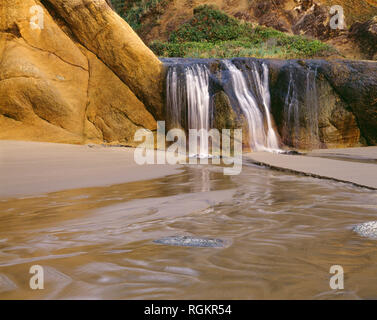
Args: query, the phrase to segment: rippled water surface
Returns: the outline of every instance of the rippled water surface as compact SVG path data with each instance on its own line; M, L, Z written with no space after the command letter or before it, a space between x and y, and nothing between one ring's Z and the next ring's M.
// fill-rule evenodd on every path
M81 189L54 193L30 198L0 200L0 299L47 299L96 298L111 299L337 299L377 298L377 241L360 237L350 229L355 224L377 219L377 197L376 192L339 183L271 171L251 166L245 166L240 176L224 176L221 168L208 166L185 166L182 173L159 179L106 187ZM184 235L222 239L226 245L222 248L205 248L170 246L154 243L157 238ZM43 266L45 271L45 289L33 291L29 287L30 267L37 264ZM329 286L331 265L342 265L345 272L345 290L331 290Z

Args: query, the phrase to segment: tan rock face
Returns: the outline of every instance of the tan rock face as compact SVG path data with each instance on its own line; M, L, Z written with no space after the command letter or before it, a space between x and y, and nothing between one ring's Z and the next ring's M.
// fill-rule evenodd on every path
M105 0L85 1L85 7L104 8L105 16L102 20L96 15L97 23L84 15L79 19L77 6L81 1L62 1L58 5L68 12L75 10L79 33L71 33L75 28L56 16L48 1L42 1L46 6L39 7L43 10L43 28L33 28L30 23L31 19L37 13L35 7L39 2L32 0L1 0L0 13L5 19L0 20L0 139L14 139L77 143L96 141L132 144L134 132L138 128L143 127L154 130L156 126L155 120L145 105L158 116L162 109L161 84L162 70L161 63L137 37L124 21L119 18L108 7ZM123 34L127 40L132 52L121 41L116 45L108 41L121 38ZM106 30L106 35L98 34L92 38L94 32L99 29ZM101 37L107 38L106 44L102 43ZM122 67L111 69L119 63ZM141 58L147 59L147 63L142 63ZM84 47L78 41L81 36ZM96 24L96 28L89 23ZM129 33L128 38L124 35Z
M127 142L128 145L133 145L133 139L136 129L143 127L152 130L156 130L156 122L152 115L146 110L143 104L127 86L112 72L92 53L88 51L86 53L89 63L91 72L90 73L88 97L88 102L86 114L85 133L88 139L108 142L121 141ZM111 86L105 85L110 83Z
M149 109L157 118L162 119L162 111L163 101L162 96L163 88L162 84L163 72L163 65L153 53L141 40L129 25L108 6L105 0L48 0L47 2L52 5L52 10L56 11L64 19L75 36L84 46L98 56L107 66L111 68L120 79L128 85L135 94Z

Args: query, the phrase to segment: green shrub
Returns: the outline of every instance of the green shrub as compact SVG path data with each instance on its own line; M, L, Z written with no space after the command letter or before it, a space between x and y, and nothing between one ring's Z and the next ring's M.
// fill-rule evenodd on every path
M153 10L157 10L157 8L161 8L160 9L170 2L172 0L135 0L131 1L127 0L111 0L114 8L117 13L128 22L129 25L137 32L142 26L142 18L147 14Z
M162 57L206 58L221 58L244 57L271 58L287 59L300 58L309 58L326 56L334 52L333 50L323 43L319 42L319 47L316 42L313 46L307 44L301 47L302 41L293 41L287 45L277 44L268 45L262 42L256 44L250 41L240 40L222 41L214 43L206 42L192 42L176 43L156 41L152 42L150 47L155 54Z
M169 42L196 42L203 41L212 42L229 40L233 40L247 34L247 27L238 20L209 5L203 5L194 9L194 15L188 22L184 23L175 31L170 35Z
M207 5L203 5L194 9L194 15L190 20L178 27L171 35L168 42L155 41L151 44L151 48L157 55L165 57L221 58L227 58L240 56L245 57L257 57L264 58L268 57L281 58L310 58L316 56L325 56L336 52L333 48L317 40L308 39L301 36L292 36L268 27L260 26L254 26L250 23L244 22L229 16L215 7Z
M299 36L294 36L263 26L255 26L250 23L242 21L230 16L211 5L203 5L195 8L192 18L182 24L171 33L168 43L157 40L151 43L150 47L155 54L162 57L222 58L241 57L279 58L283 59L290 58L308 58L325 56L336 53L335 49L318 40L314 40ZM131 1L119 0L112 0L115 8L136 31L140 31L143 17L151 11L160 12L171 0L135 0Z

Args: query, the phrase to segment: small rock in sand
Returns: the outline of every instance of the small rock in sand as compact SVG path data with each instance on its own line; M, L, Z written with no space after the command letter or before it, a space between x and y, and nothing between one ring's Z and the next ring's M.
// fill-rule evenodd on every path
M203 238L187 236L171 236L153 241L154 242L160 244L178 246L199 247L212 247L216 248L220 247L224 247L224 241L220 239Z
M377 240L377 221L372 221L364 223L355 226L353 229L355 232L362 236Z

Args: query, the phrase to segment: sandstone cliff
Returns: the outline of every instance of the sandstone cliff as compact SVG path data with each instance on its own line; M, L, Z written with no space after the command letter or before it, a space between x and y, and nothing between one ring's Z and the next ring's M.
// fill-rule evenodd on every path
M41 2L34 0L0 0L0 139L15 139L72 143L105 142L132 144L134 131L138 128L143 127L153 130L157 127L155 118L161 118L163 109L162 94L163 65L143 43L125 21L118 16L108 5L105 0L46 0Z

